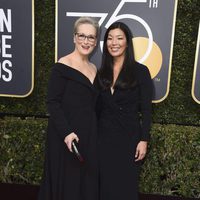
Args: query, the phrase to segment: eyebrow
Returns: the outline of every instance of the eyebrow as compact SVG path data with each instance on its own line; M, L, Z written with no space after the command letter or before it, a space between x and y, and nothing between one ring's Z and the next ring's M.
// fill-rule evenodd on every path
M118 35L116 35L117 37L121 36L125 36L121 34ZM108 34L108 36L112 36L113 38L113 35L112 34Z
M95 36L93 37L97 36L93 34L88 34L88 35L84 33L79 32L75 32L78 34L88 36Z

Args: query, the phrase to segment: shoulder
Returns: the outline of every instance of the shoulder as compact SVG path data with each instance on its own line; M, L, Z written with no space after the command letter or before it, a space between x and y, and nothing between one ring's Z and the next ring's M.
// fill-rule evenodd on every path
M72 60L70 54L65 56L64 56L59 59L57 63L59 63L67 66L71 66L72 62Z
M136 61L135 67L136 73L139 78L142 79L150 78L151 80L151 75L149 70L147 66L139 63L137 62Z
M140 83L152 84L152 80L150 72L147 66L144 65L139 63L136 63L136 68L135 66L137 79Z
M68 70L69 67L71 62L69 56L67 55L65 56L60 58L57 62L53 64L52 71L55 72L59 72L63 73L61 72Z
M145 74L149 74L150 76L150 72L147 66L139 63L137 61L135 65L136 73L142 74L141 75Z
M53 64L52 69L51 68L52 73L61 73L66 70L66 66L63 64L59 62L57 62Z
M58 76L62 77L68 75L70 72L70 67L66 64L60 61L60 59L52 65L51 72L52 75Z

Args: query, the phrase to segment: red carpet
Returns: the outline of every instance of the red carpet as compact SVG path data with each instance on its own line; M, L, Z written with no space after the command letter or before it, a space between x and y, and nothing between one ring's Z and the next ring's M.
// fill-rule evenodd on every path
M3 200L37 200L37 195L39 188L39 186L29 185L9 184L5 183L0 183L0 199ZM140 200L196 200L198 199L188 198L184 198L168 196L164 196L148 194L140 194Z

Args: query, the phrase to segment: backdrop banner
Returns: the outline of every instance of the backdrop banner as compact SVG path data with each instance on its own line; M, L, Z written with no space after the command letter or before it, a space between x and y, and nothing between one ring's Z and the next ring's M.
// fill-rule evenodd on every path
M81 16L89 16L97 19L101 27L101 32L100 41L95 53L92 55L91 59L99 68L101 60L101 51L103 44L103 37L106 30L114 21L121 21L127 24L132 31L134 37L133 42L137 61L144 64L149 68L154 84L154 93L153 102L156 103L163 101L167 96L169 91L173 45L175 24L177 5L177 0L117 0L113 1L101 0L74 0L56 0L56 45L55 60L71 52L74 48L73 39L73 24L76 19Z
M19 0L15 1L11 0L1 0L0 11L0 96L13 97L26 97L32 92L34 83L34 33L34 4L33 0Z
M193 78L192 85L192 96L195 101L199 104L200 104L200 50L199 52L200 46L200 21L199 23L199 27L197 41L196 50L194 66Z

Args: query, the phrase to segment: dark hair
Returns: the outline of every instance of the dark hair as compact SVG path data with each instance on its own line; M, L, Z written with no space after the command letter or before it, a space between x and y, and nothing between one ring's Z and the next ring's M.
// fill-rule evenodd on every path
M125 35L127 43L127 49L126 47L125 57L121 71L115 83L115 84L114 88L123 89L131 88L131 87L135 86L136 82L135 73L135 65L136 61L135 61L133 45L132 40L133 37L131 31L127 25L121 22L115 22L108 28L105 34L104 39L103 51L102 58L101 67L99 71L99 79L100 87L103 89L107 89L111 87L113 83L113 58L108 51L107 45L106 45L109 32L114 29L119 29L123 31Z

